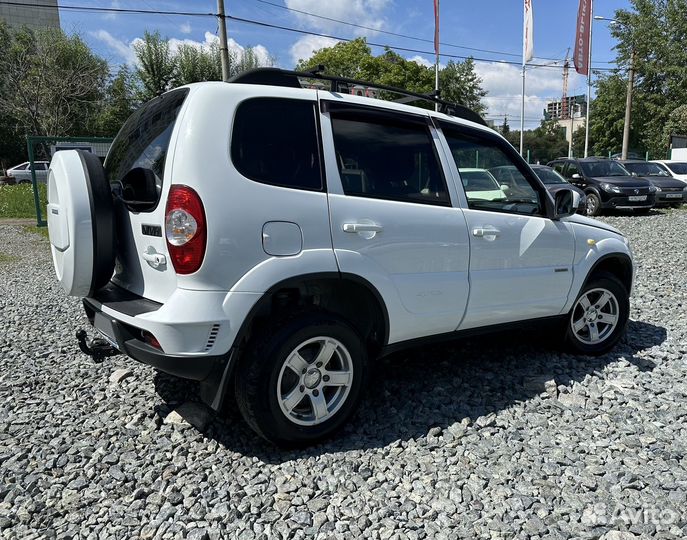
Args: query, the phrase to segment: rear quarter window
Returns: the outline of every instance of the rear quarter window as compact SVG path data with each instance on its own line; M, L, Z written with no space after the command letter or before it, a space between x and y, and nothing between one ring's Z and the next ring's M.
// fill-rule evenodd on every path
M232 133L231 152L232 162L240 174L254 181L288 188L321 191L323 187L316 120L316 105L314 101L276 98L252 98L240 103L236 111Z

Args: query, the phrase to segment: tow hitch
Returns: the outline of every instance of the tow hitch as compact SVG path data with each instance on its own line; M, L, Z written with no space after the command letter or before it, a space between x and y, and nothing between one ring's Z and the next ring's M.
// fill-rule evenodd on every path
M76 332L76 339L77 337L79 347L84 354L92 357L95 362L100 363L106 358L110 356L122 354L118 349L114 347L106 340L99 337L95 337L89 340L86 330L81 329Z

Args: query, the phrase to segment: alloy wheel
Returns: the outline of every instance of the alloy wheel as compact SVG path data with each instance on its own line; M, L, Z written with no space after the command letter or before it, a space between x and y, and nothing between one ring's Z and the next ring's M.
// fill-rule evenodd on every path
M577 339L586 345L596 345L606 340L613 332L618 324L619 316L619 306L618 301L614 294L605 288L594 288L584 293L577 301L573 309L570 323L573 332Z
M342 407L346 401L353 382L353 364L350 353L340 341L331 337L319 336L307 340L298 345L287 357L281 368L277 383L277 397L280 408L287 418L296 424L308 426L318 425L334 416Z

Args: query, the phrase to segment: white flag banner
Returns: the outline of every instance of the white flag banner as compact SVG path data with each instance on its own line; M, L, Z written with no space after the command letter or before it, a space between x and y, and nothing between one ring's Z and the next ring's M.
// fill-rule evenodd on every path
M529 62L533 57L533 25L532 0L524 0L524 15L523 38L523 63Z

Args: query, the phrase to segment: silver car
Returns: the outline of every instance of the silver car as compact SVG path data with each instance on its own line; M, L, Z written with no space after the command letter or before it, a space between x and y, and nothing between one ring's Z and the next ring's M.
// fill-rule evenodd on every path
M31 183L32 179L30 163L29 162L25 162L7 170L7 177L14 178L14 183L18 184L25 183ZM49 162L47 161L35 161L34 164L37 182L46 183L48 174Z

